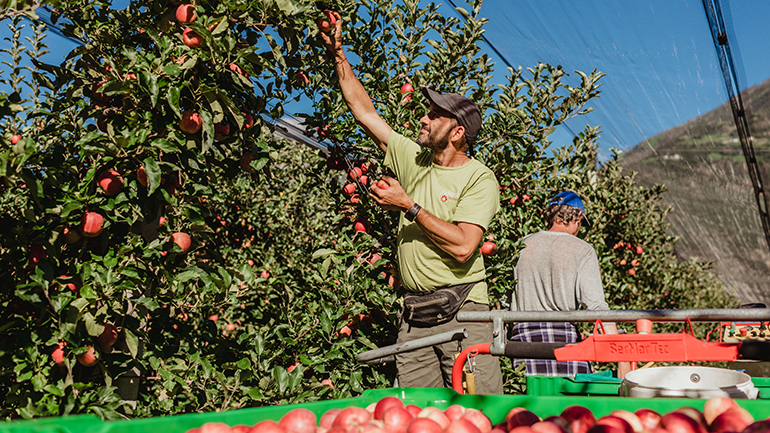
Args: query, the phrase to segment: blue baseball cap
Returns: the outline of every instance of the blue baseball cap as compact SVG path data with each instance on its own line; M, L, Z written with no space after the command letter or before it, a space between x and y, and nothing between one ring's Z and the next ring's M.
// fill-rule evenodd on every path
M584 226L588 227L592 226L586 215L586 211L582 200L577 194L571 191L567 190L558 194L551 199L548 203L548 207L559 205L564 205L576 208L583 212L583 217L582 222Z

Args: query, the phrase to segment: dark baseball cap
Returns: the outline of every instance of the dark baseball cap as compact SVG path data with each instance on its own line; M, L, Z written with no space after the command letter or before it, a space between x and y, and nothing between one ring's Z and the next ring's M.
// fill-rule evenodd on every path
M567 190L560 193L555 196L549 201L548 206L549 207L557 205L564 205L576 208L583 212L583 217L582 222L585 227L590 227L591 225L586 215L586 211L582 200L577 194L571 191Z
M477 106L469 99L461 95L453 93L449 93L441 94L427 87L421 89L423 95L430 101L451 114L455 117L459 125L465 127L465 135L469 145L473 144L482 124L482 120L480 112Z

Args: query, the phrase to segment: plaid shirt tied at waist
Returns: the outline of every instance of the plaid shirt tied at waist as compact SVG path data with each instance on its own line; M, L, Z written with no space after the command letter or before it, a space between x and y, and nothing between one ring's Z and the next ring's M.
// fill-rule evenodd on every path
M577 343L583 339L572 324L567 322L554 322L536 323L528 322L526 323L518 323L514 326L511 341L556 343L560 342L571 343ZM513 359L514 366L518 366L522 362L526 362L526 375L563 376L569 376L573 377L577 374L591 374L591 369L588 361L561 361L541 359Z

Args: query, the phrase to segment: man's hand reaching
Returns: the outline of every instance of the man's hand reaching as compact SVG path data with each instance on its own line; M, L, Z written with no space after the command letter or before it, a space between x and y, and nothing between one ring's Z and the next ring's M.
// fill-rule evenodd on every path
M333 53L342 49L342 42L341 38L342 30L342 20L340 14L334 11L329 10L325 10L326 19L322 19L316 20L320 30L320 37L329 51Z

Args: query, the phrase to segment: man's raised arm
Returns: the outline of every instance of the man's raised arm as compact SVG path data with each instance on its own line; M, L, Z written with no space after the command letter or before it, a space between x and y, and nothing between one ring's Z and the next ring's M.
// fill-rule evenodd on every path
M331 14L336 20L332 30L332 26L325 27L319 24L321 37L329 52L334 62L344 100L357 122L365 131L368 136L373 139L383 152L387 150L387 145L392 129L378 114L371 99L358 79L355 75L351 66L347 60L341 43L342 23L341 17L337 12L327 11L327 15Z

